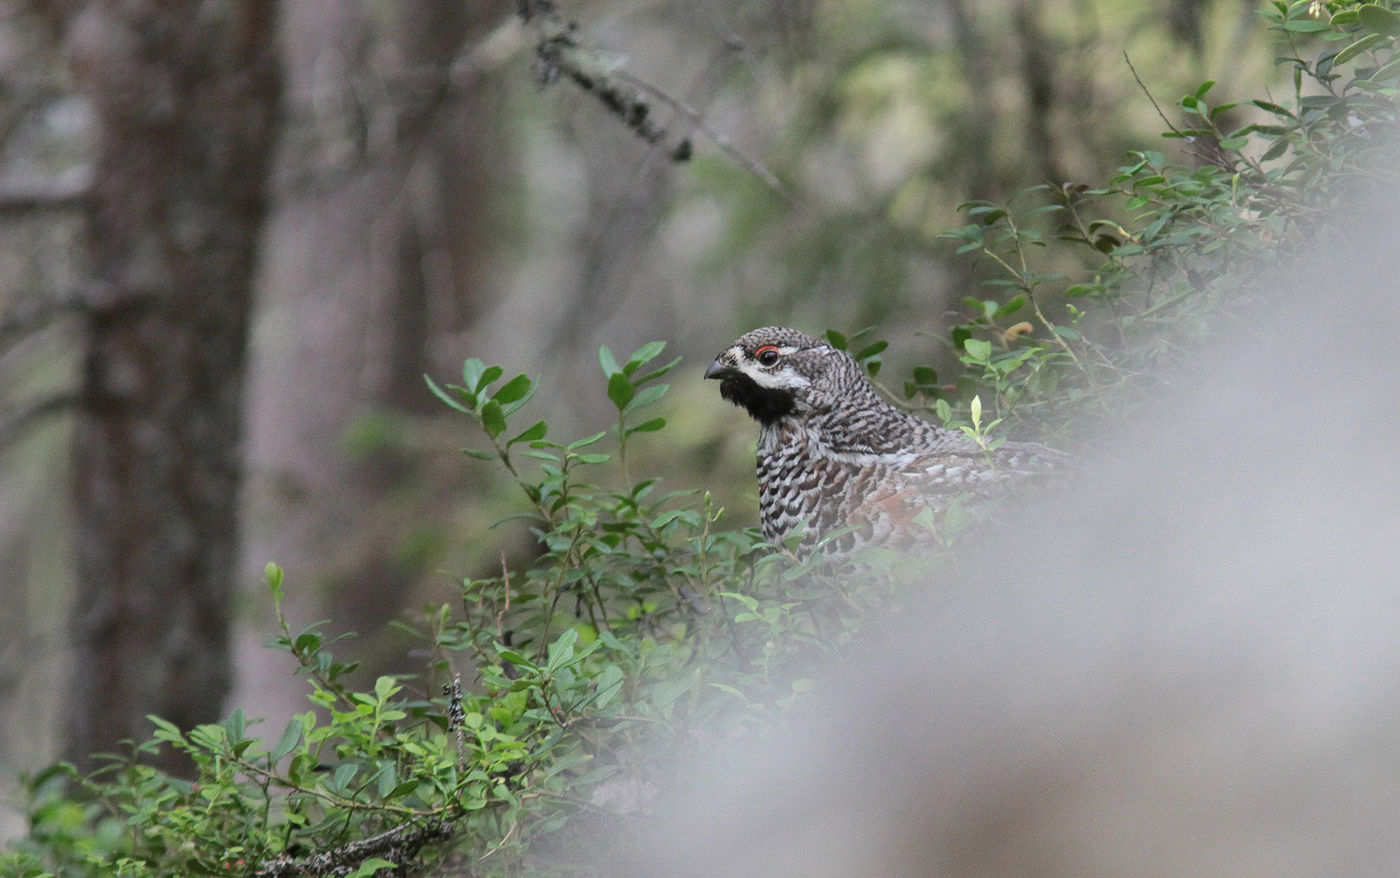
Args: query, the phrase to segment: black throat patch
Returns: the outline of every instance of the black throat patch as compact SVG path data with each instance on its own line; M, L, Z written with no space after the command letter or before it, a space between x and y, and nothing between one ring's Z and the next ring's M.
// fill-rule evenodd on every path
M763 388L745 375L729 375L720 382L720 391L723 398L743 408L754 418L764 425L769 425L786 416L793 414L796 408L794 395L791 390Z

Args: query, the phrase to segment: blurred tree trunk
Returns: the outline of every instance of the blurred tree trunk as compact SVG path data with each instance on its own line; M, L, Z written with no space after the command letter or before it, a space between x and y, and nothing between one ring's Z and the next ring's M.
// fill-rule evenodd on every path
M1056 90L1055 45L1041 24L1041 0L1017 0L1014 19L1021 50L1021 71L1027 111L1025 116L1027 151L1038 168L1042 181L1053 183L1063 182L1067 177L1056 154L1056 139L1052 130L1052 117L1060 106Z
M996 118L996 107L992 66L993 58L976 17L974 4L969 0L947 0L958 52L967 74L965 80L969 93L969 111L964 114L958 141L961 152L969 158L962 171L965 197L969 199L991 199L996 193L997 183L992 160Z
M503 163L485 153L500 131L490 125L476 80L448 81L452 63L487 27L509 19L512 9L450 0L406 0L387 7L333 0L302 0L284 5L281 25L287 77L288 127L278 161L260 288L260 304L248 403L250 482L246 503L250 525L242 567L250 577L270 559L287 568L292 619L333 618L336 629L357 631L356 654L371 670L402 667L402 645L381 648L374 637L411 601L410 590L437 567L437 558L404 550L432 518L432 500L423 496L422 455L398 441L408 435L403 414L438 410L421 377L430 367L430 343L472 320L494 224L488 217L489 187ZM261 649L265 628L240 641L240 703L274 721L305 706L299 691L289 699L285 657Z
M255 243L264 211L265 182L279 93L273 0L205 2L195 11L186 3L92 0L75 16L68 33L70 59L79 88L91 104L96 130L94 183L86 215L90 297L74 442L74 484L78 593L74 611L75 671L68 693L66 754L83 765L94 751L115 751L124 738L145 739L151 712L184 726L216 719L230 684L229 611L236 550L243 376Z

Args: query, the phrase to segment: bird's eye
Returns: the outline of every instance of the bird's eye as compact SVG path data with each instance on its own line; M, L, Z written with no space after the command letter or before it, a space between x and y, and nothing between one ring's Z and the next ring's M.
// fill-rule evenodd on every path
M765 366L771 366L777 362L780 356L780 351L776 346L769 345L758 348L755 352L755 357L759 363Z

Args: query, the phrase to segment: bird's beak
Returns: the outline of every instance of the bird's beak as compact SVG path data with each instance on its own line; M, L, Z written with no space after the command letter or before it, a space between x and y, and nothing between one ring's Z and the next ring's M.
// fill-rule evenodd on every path
M709 365L704 374L704 379L722 379L734 374L735 370L730 366L724 363L722 358L718 358Z

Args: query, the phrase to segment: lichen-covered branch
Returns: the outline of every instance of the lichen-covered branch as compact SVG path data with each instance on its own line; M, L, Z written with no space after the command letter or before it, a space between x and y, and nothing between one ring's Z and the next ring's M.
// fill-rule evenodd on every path
M427 825L403 824L387 831L319 853L299 858L280 857L262 864L256 874L257 878L318 878L349 875L370 858L379 857L401 868L413 860L424 845L449 838L454 833L451 821L443 820Z
M609 112L617 117L640 138L662 149L672 161L687 161L693 152L690 138L674 136L652 119L650 102L630 83L616 74L618 65L605 53L579 39L577 22L561 17L551 0L519 0L518 13L522 20L536 31L537 73L541 82L549 84L564 76L598 99Z

